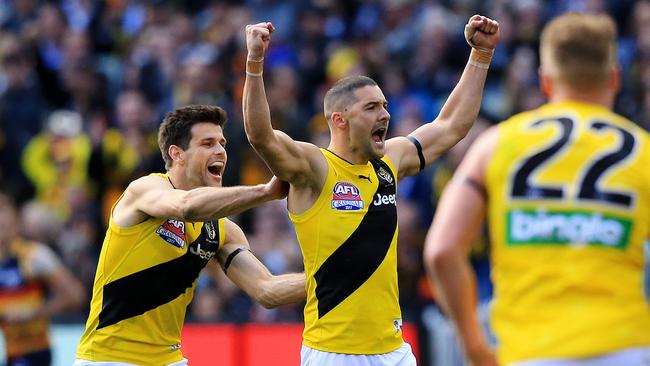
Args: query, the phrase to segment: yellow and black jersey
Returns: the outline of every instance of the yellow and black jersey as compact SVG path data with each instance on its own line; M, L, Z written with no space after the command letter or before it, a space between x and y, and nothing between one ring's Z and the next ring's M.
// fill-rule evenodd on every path
M490 201L488 210L493 256L493 277L495 284L495 300L493 310L493 326L499 341L499 355L501 363L537 358L563 358L586 357L630 347L650 345L650 305L643 296L643 244L650 236L650 135L631 122L600 106L576 102L559 102L517 115L498 125L498 141L486 172L486 186Z
M151 218L132 227L124 228L117 226L111 218L101 252L93 290L90 312L85 331L81 338L77 354L78 358L93 361L123 362L141 365L163 365L179 361L183 358L180 348L181 331L187 306L191 302L199 274L223 244L225 237L225 221L190 222L171 219ZM163 179L168 179L165 175L157 174Z
M351 354L378 354L394 351L403 344L401 328L402 322L398 299L396 244L398 232L396 202L397 175L394 167L387 157L360 165L353 165L325 149L321 149L328 163L328 173L322 192L312 207L300 215L289 214L295 226L303 256L307 283L307 301L304 312L305 316L304 345L322 351Z

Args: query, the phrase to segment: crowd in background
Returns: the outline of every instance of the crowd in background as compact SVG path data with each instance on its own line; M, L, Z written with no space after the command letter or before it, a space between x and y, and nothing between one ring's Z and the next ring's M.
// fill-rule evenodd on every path
M230 119L226 126L228 160L224 185L264 183L271 173L248 145L243 130L241 103L246 53L244 25L271 20L277 29L265 61L265 78L273 125L297 139L327 146L327 125L322 113L323 94L335 80L347 75L364 74L376 79L387 97L391 119L390 136L404 135L434 117L461 73L470 50L463 37L464 23L476 12L500 21L501 39L490 68L481 115L469 137L419 176L403 180L399 188L399 268L403 318L417 321L421 307L434 301L435 293L423 277L421 254L423 238L434 214L436 199L473 138L483 129L519 111L540 105L544 100L537 87L538 41L541 28L550 17L568 11L607 12L617 20L619 34L618 55L623 85L615 110L650 130L650 1L612 0L448 0L432 1L394 0L356 1L314 0L307 1L271 0L227 1L25 0L0 2L0 187L20 205L22 235L50 245L90 291L110 208L130 181L148 173L165 171L157 143L157 128L167 111L189 104L216 104L227 110ZM285 201L263 205L235 218L246 231L254 253L275 273L303 270L300 250L286 213ZM201 279L189 315L193 321L262 322L302 320L302 305L267 310L257 306L225 277L216 282L206 277ZM490 298L489 268L484 241L473 254L480 277L481 299ZM84 321L85 313L71 314L71 320Z

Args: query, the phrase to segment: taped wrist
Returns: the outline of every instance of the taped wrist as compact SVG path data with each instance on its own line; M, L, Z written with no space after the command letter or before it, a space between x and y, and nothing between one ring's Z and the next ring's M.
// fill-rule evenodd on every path
M263 62L264 58L259 59L255 59L247 58L246 65L246 75L254 77L261 77L263 73Z
M468 63L473 66L484 69L488 69L493 55L493 50L481 49L476 48L472 48L469 59Z

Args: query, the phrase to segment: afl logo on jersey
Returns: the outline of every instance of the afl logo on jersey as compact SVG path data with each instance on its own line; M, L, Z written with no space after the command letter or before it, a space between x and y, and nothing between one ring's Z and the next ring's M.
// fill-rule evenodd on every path
M182 221L171 219L169 219L157 228L156 232L162 239L171 244L177 247L182 249L184 248L186 236L185 231L185 223Z
M364 203L360 195L360 191L355 185L348 182L337 182L333 189L333 195L331 203L331 208L339 210L358 210L363 209Z

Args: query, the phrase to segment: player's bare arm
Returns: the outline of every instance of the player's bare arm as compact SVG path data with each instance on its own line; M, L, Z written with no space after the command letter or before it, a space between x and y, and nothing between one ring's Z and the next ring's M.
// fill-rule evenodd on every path
M38 316L50 317L67 310L78 309L85 301L85 296L83 287L81 283L68 269L61 265L48 274L45 279L51 294L50 298L37 313Z
M245 130L249 141L257 152L267 164L273 173L281 179L290 183L294 187L306 187L318 194L327 174L327 164L319 149L313 144L295 141L288 135L272 128L270 113L263 82L263 59L274 29L272 23L264 22L246 26L246 39L248 51L246 70L246 78L243 94L243 115Z
M248 294L251 298L265 307L270 308L306 300L305 279L304 273L294 273L275 276L249 251L249 244L243 232L235 223L226 218L226 241L215 257L228 277L240 288Z
M439 115L433 122L425 124L411 133L408 137L416 139L411 141L406 137L397 137L386 141L386 153L398 168L399 177L413 175L419 172L422 166L431 164L434 160L462 139L467 133L477 117L480 107L485 82L492 53L500 37L499 26L497 22L484 16L474 15L467 24L465 34L467 40L472 46L472 53L458 83L443 106ZM421 154L417 149L416 144L421 146Z
M452 319L460 337L464 349L473 365L496 365L496 361L479 324L476 312L477 300L476 279L468 259L468 254L475 239L479 233L486 213L485 172L486 164L494 148L497 136L495 128L491 128L482 135L471 148L441 197L431 230L427 235L424 252L425 266L434 280L441 296L440 300L444 310ZM457 225L460 221L464 225Z
M170 218L188 221L203 221L212 220L240 213L257 205L271 200L283 198L287 195L287 184L274 177L269 183L252 186L220 187L201 187L190 190L183 190L175 189L165 177L149 175L133 181L126 190L124 195L114 208L113 219L118 226L129 227L144 221L149 217Z

